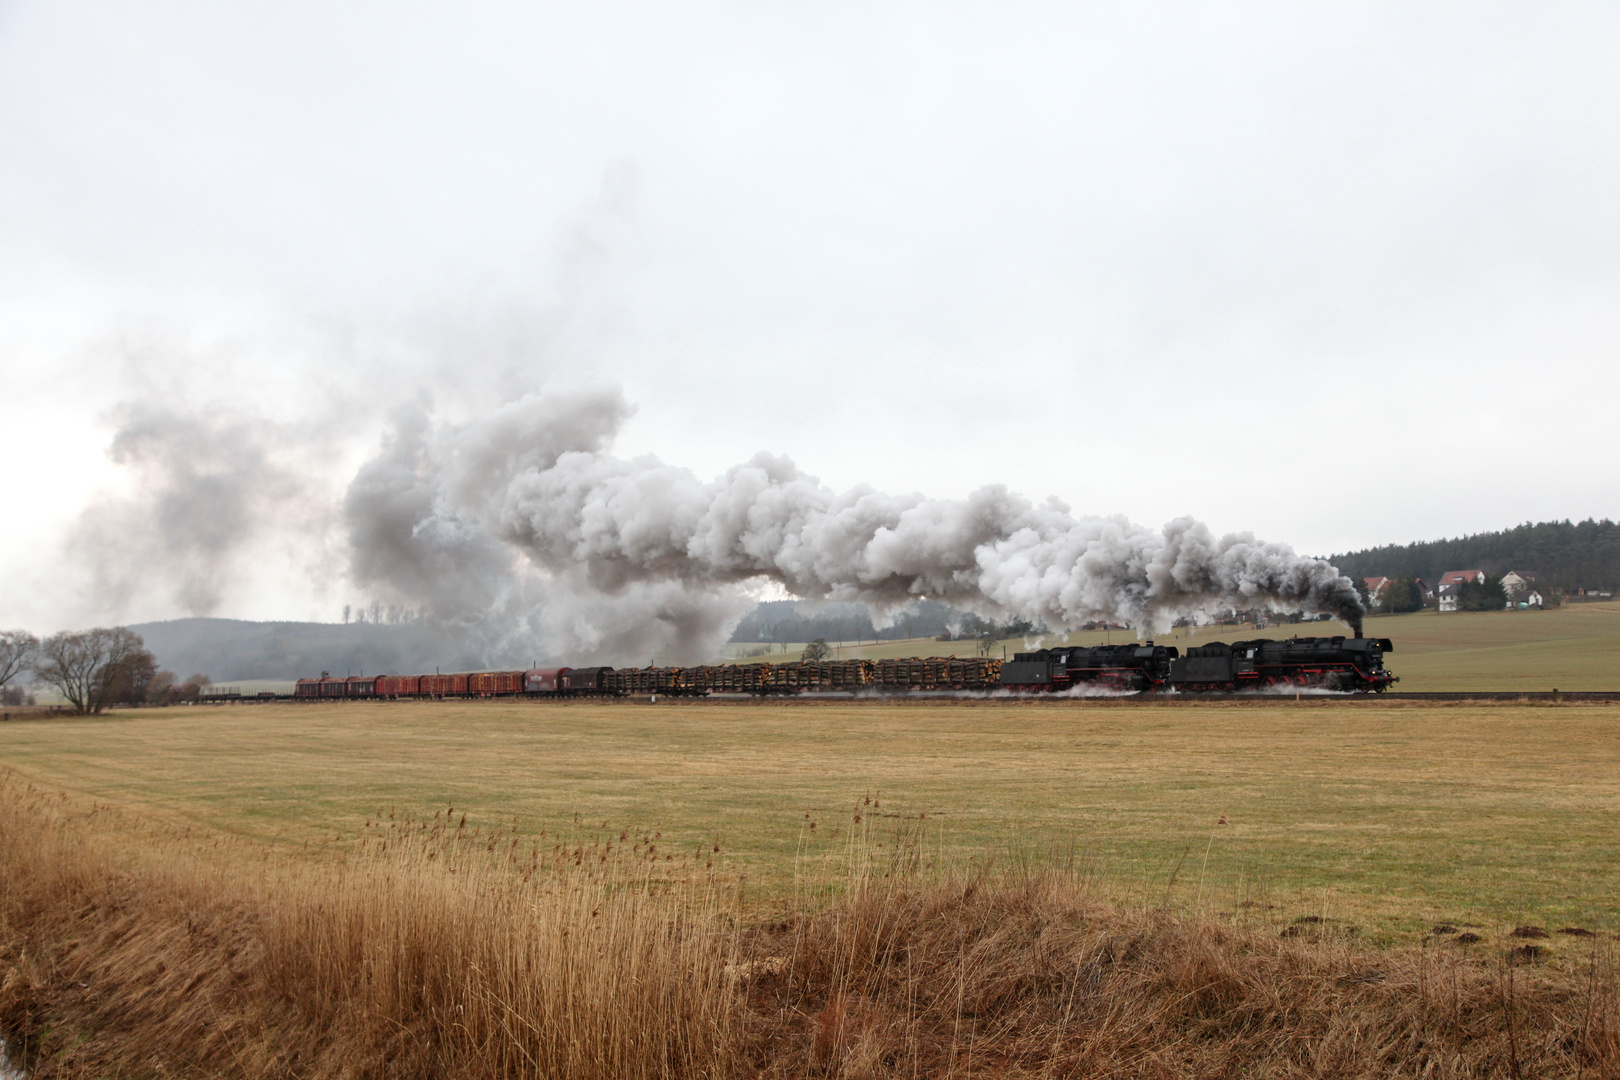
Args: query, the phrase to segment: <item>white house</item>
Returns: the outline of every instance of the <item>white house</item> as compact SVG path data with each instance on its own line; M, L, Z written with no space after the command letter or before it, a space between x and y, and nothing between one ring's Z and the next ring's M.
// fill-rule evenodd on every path
M1502 577L1502 584L1504 592L1511 598L1518 593L1529 591L1534 585L1537 580L1537 576L1533 571L1510 571Z
M1483 584L1486 576L1482 570L1445 571L1436 590L1439 600L1439 611L1444 612L1454 612L1458 610L1458 593L1462 585L1470 581Z

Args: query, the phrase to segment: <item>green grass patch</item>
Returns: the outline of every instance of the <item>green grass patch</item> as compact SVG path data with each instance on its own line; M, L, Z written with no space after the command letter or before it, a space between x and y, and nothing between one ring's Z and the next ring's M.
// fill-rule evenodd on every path
M1392 638L1396 650L1385 662L1402 680L1395 688L1400 691L1521 690L1620 690L1620 603L1570 605L1545 611L1518 611L1445 613L1430 611L1400 616L1374 616L1365 621L1367 635ZM1344 625L1334 622L1309 622L1258 627L1254 624L1184 628L1159 637L1159 643L1184 648L1218 641L1346 634ZM942 642L925 638L838 647L839 657L876 659L927 655L978 655L976 640ZM998 641L993 656L1052 645L1120 643L1137 640L1131 632L1095 631ZM799 660L804 644L789 644L787 649L754 659L776 662ZM750 646L732 645L731 652L746 651Z
M1114 894L1153 904L1190 899L1341 911L1375 926L1484 918L1613 927L1620 877L1620 706L1424 705L1310 700L1267 705L1125 705L1081 702L872 704L505 702L282 705L128 711L97 719L37 720L0 725L0 759L33 780L194 824L284 844L343 841L381 808L418 814L453 804L479 822L573 837L656 831L672 853L719 845L762 903L843 859L853 831L875 844L918 837L932 858L1075 858Z

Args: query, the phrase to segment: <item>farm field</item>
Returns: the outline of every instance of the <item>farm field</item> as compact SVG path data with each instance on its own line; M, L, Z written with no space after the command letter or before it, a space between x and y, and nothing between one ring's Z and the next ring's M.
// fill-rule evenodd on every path
M1615 928L1620 918L1620 705L1442 705L1317 699L1297 703L1138 705L1088 701L980 702L485 702L294 704L128 711L90 719L37 719L0 725L0 761L27 779L171 820L286 846L347 842L381 809L417 817L453 805L476 824L576 840L648 834L672 854L714 847L760 906L780 902L799 879L826 878L847 855L852 829L870 846L907 836L943 865L988 857L1077 860L1105 893L1132 903L1255 904L1353 919L1367 930L1397 932L1442 921L1538 922Z
M1620 690L1620 603L1570 605L1546 611L1441 613L1430 611L1398 616L1372 616L1365 621L1367 635L1392 638L1396 650L1385 662L1400 676L1399 691L1527 690ZM1325 636L1348 633L1340 622L1317 622L1268 626L1213 626L1178 630L1159 639L1160 643L1185 648L1212 642L1264 637ZM926 638L841 647L838 655L847 658L881 658L977 652L976 641L942 642ZM995 655L1051 645L1119 643L1135 640L1130 631L1095 631L998 642ZM757 659L778 662L799 659L805 644L796 644ZM764 646L731 645L728 656Z

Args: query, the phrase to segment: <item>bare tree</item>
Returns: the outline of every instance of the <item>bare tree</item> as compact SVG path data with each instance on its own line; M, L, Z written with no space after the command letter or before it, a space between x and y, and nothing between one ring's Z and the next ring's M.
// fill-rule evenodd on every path
M50 637L41 645L35 671L38 677L61 692L78 714L97 714L104 708L116 687L129 676L132 665L144 667L142 661L150 658L139 635L123 627L75 632L61 632Z
M30 666L39 648L39 640L32 634L23 630L0 631L0 694L3 694L8 684Z
M147 699L147 692L157 672L156 659L150 651L142 647L129 654L120 665L113 682L102 704L143 704Z
M146 688L146 700L149 704L158 705L167 705L174 699L176 692L175 673L167 670L159 670L154 675Z

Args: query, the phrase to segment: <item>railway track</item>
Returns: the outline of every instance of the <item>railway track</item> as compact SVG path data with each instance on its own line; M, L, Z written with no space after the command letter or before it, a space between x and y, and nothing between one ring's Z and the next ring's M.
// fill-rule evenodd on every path
M763 695L717 693L706 696L633 695L609 697L554 698L534 696L533 700L550 700L580 704L609 702L708 703L803 704L838 702L853 704L891 704L909 702L958 702L968 704L1039 704L1158 705L1195 706L1206 703L1284 706L1307 702L1340 704L1477 702L1550 703L1620 702L1620 690L1600 691L1459 691L1435 692L1336 693L1305 690L1298 693L1258 692L1179 694L1174 693L1104 694L1071 697L1067 695L932 691L886 693L815 692ZM229 696L205 696L200 703L214 705L296 702L314 704L372 700L376 698L296 698L291 695ZM506 700L529 695L491 696L489 700ZM471 697L456 697L449 700L477 700Z

